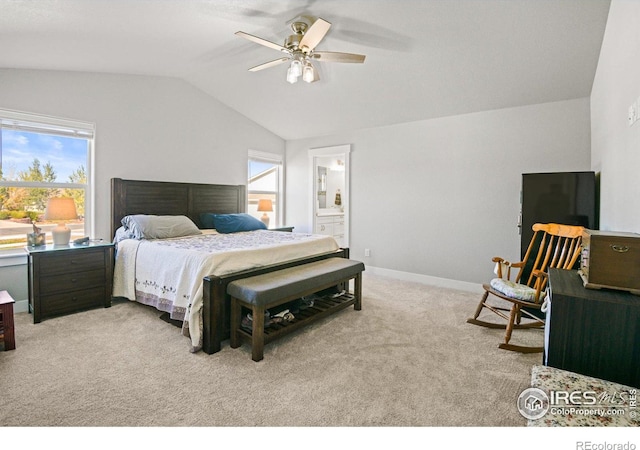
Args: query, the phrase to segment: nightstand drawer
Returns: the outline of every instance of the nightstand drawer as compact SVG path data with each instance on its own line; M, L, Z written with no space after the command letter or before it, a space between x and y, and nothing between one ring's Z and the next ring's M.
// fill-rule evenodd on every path
M95 288L52 295L42 296L41 309L42 316L59 315L104 305L105 301L105 291L103 286Z
M61 252L43 255L40 260L40 275L43 276L57 274L92 270L97 269L104 271L105 265L105 254L102 250L94 251L82 249L71 253L65 253Z
M70 273L63 273L53 276L45 276L40 279L40 291L41 295L45 295L58 292L79 290L94 287L102 287L104 290L105 282L105 273L104 269L94 270Z

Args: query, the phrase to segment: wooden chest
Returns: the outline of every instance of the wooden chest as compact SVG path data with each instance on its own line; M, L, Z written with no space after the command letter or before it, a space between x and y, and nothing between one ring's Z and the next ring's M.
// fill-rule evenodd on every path
M629 291L635 294L640 294L640 234L634 233L600 231L585 229L583 234L581 259L579 273L586 288L597 289L606 288Z

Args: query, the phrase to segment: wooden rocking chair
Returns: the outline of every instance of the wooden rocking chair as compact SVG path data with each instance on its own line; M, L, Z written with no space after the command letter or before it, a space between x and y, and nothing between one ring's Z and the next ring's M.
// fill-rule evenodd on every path
M534 234L522 262L511 263L499 257L495 257L491 260L496 264L498 277L483 285L485 291L473 317L468 319L467 323L493 328L501 328L506 329L504 341L498 348L527 353L542 352L544 347L534 347L509 344L513 329L530 328L543 328L545 323L545 315L541 309L545 297L548 268L573 269L581 253L581 241L584 227L556 224L538 224L533 225ZM497 323L477 319L485 308L501 317L507 323ZM512 307L500 306L489 302L490 294L510 303ZM514 281L510 281L512 267L520 269ZM523 316L526 322L522 322Z

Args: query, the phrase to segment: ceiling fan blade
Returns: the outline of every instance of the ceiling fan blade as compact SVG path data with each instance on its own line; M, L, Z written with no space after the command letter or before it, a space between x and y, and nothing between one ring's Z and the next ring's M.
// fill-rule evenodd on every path
M322 52L314 52L311 56L316 59L322 62L329 62L352 63L363 63L366 57L365 55L355 54L350 53L332 52L320 51Z
M289 61L290 57L283 57L272 61L255 66L249 69L249 71L254 72L268 68L276 66L285 62Z
M284 52L289 53L289 50L284 47L280 45L256 36L240 31L234 33L238 36L243 37L251 41L270 48Z
M302 38L299 44L300 49L304 52L307 53L311 52L319 43L324 37L328 31L332 24L321 18L318 18L309 28L305 33Z

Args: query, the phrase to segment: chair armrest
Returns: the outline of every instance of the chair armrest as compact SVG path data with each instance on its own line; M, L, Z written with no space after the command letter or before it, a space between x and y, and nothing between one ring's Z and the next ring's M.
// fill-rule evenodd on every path
M538 269L532 271L533 275L538 278L542 278L547 279L548 277L548 273Z
M497 276L499 278L503 278L503 266L507 268L507 275L506 280L510 279L511 272L511 268L512 264L506 260L500 257L493 257L492 260L496 265L495 266L494 272Z
M536 281L534 287L536 291L535 298L535 303L540 303L540 295L546 285L548 278L548 274L542 270L536 269L531 273L536 277Z

